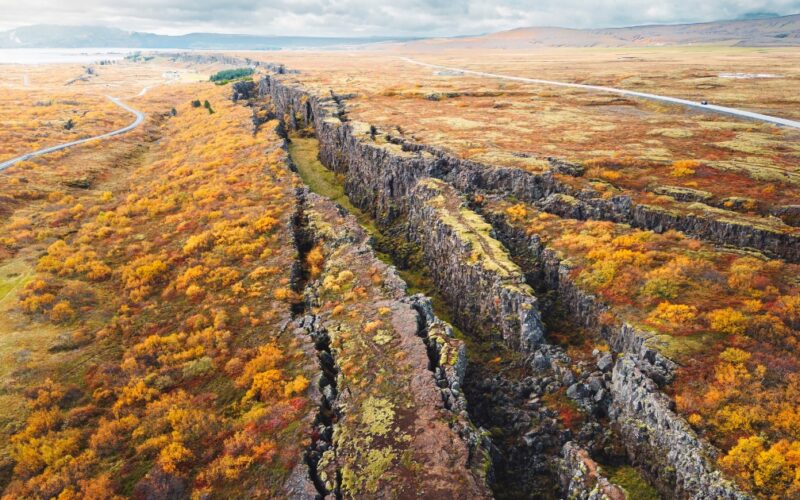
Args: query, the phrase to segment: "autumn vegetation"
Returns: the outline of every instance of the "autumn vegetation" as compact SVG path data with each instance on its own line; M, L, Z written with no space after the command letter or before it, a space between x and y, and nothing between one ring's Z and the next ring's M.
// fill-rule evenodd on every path
M133 115L110 101L107 96L114 96L138 107L146 108L160 99L143 101L142 96L137 97L144 87L158 88L164 81L164 74L171 71L175 78L190 78L185 69L168 66L163 59L149 64L119 64L102 66L69 64L53 65L4 65L4 70L0 77L0 121L3 125L3 140L0 144L0 161L21 155L34 150L119 129L133 121ZM87 67L92 67L92 74L87 74Z
M660 234L610 222L565 220L523 204L503 202L490 205L490 210L501 211L512 224L532 235L539 235L546 246L569 258L570 278L613 308L607 322L624 321L658 335L655 345L665 355L681 364L676 381L669 388L681 413L695 429L724 451L718 463L747 489L767 496L794 495L800 491L800 463L797 452L800 442L797 407L800 403L800 369L795 354L800 346L800 266L754 254L718 248L672 231Z
M0 146L0 161L24 154L29 151L100 134L123 127L133 120L132 115L102 96L96 95L76 95L67 91L54 97L51 93L43 93L37 96L25 91L14 91L8 90L0 93L0 108L3 116L3 140Z
M4 498L278 497L309 443L321 437L310 432L315 407L309 395L317 360L290 320L304 298L292 279L299 266L318 297L312 311L330 331L346 411L338 426L337 456L326 455L319 466L329 483L339 471L343 488L357 496L374 496L395 478L430 479L426 467L456 420L438 407L433 413L405 387L416 381L412 367L429 362L404 339L419 340L397 276L371 254L340 243L367 240L341 221L341 213L322 202L306 207L309 223L332 240L317 239L299 256L292 231L300 179L289 171L275 121L264 123L254 134L251 110L228 101L229 88L212 84L251 76L252 70L214 66L199 69L141 57L78 80L86 68L13 68L0 77L1 161L38 148L118 128L132 118L105 98L108 87L149 115L144 127L112 142L97 143L24 162L0 174L0 486ZM378 127L377 144L388 134L437 147L466 159L550 176L578 192L605 200L624 199L679 215L700 215L795 235L798 223L775 210L796 205L800 194L800 135L795 131L614 96L441 73L366 51L356 57L331 58L329 54L270 54L271 60L302 71L285 77L319 95L343 95L348 119ZM698 435L720 449L717 465L742 488L760 498L800 498L800 266L744 249L722 247L673 231L658 233L608 221L564 219L517 200L478 195L471 201L557 252L575 285L609 307L599 320L605 325L629 324L652 335L652 345L678 365L674 380L663 388ZM795 115L797 70L782 51L765 49L763 57L783 76L767 83L727 81L717 75L732 59L746 72L760 67L742 48L595 52L592 59L568 50L542 53L536 60L516 52L478 59L468 53L418 54L420 60L495 72L620 87L717 102L784 116ZM592 350L610 348L583 328L565 332L548 323L548 340L564 344L572 359L593 360ZM565 428L576 430L585 416L561 390L546 398ZM468 345L488 365L514 365L491 349ZM580 176L552 172L551 157L583 166ZM166 86L162 76L168 70L203 83ZM318 152L297 141L294 153L316 158Z
M726 211L718 216L797 235L798 228L769 215L778 207L796 204L800 191L798 131L713 114L688 111L683 108L601 93L452 74L385 58L382 54L367 54L345 61L316 56L284 54L277 59L302 73L289 78L321 96L332 90L341 95L355 94L348 101L348 118L373 125L383 132L444 149L460 157L495 166L511 167L538 173L551 170L547 158L557 158L583 165L587 169L580 178L556 173L556 178L578 190L592 190L602 197L629 196L634 202L660 207L679 213L709 213L716 208ZM620 87L670 95L704 99L712 92L729 105L750 109L758 103L766 113L783 116L797 108L796 98L785 92L800 76L782 60L781 50L767 51L753 59L745 49L709 49L686 53L666 48L647 51L597 50L590 59L579 51L550 49L533 59L523 52L498 52L478 61L467 52L454 51L441 54L422 52L412 57L425 62L476 69L495 73ZM732 60L743 71L761 64L770 59L774 71L786 76L773 81L733 80L718 77L712 67L723 73ZM677 200L669 194L669 188L695 189L699 206Z
M35 264L35 273L19 291L17 307L34 323L62 325L69 333L64 350L86 346L92 354L78 376L65 379L44 378L23 390L29 406L24 421L17 423L3 450L10 458L5 497L110 498L119 495L227 495L226 491L247 491L256 496L273 496L301 457L307 427L297 424L311 413L305 392L311 376L301 341L279 327L288 320L294 295L287 292L295 253L288 225L294 203L293 184L269 123L255 137L251 132L248 109L233 107L222 90L203 90L202 98L213 103L216 113L192 108L188 96L178 107L177 116L160 127L161 142L151 147L123 184L110 191L73 194L52 190L42 202L42 215L35 220L12 219L5 225L14 232L2 242L8 255L24 254L26 245L36 242L46 249Z

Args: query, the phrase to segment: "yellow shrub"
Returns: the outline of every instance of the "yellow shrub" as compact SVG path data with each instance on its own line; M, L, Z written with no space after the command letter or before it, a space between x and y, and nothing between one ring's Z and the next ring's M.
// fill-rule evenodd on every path
M740 335L744 334L748 323L748 318L742 313L732 308L716 309L706 314L708 319L710 328L715 331L722 333L733 335Z
M614 181L618 180L623 176L620 172L613 170L605 169L600 172L599 176L604 179L610 181Z
M649 319L654 322L663 324L679 326L685 326L689 324L697 318L697 308L693 306L682 304L673 304L669 302L662 302L649 314Z
M55 323L61 323L66 322L74 318L75 312L72 308L69 302L65 301L60 301L51 309L49 316L51 321Z
M309 384L309 380L302 375L299 375L292 380L293 381L288 382L284 388L284 396L289 397L296 394L301 394L305 391Z
M505 212L513 222L517 222L523 220L527 217L527 210L524 204L520 203L507 208L506 208Z
M309 272L312 278L317 277L322 272L322 268L324 263L324 256L321 245L315 245L308 253L306 259L307 263L309 267Z
M672 163L672 170L671 175L674 177L684 177L692 175L695 173L695 169L700 166L700 162L693 160L679 160Z

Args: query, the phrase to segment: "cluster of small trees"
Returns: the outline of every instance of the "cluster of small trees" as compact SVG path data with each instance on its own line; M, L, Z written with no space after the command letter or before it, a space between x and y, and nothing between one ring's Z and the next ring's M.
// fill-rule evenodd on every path
M700 381L686 381L685 388L676 395L677 407L687 415L690 423L710 437L727 452L719 459L719 464L748 489L770 498L794 498L800 494L800 374L795 360L779 356L764 350L752 342L744 342L741 347L730 347L720 353L709 376Z
M238 69L223 70L216 73L210 77L210 81L220 84L224 84L230 81L252 76L255 70L252 68L236 68Z

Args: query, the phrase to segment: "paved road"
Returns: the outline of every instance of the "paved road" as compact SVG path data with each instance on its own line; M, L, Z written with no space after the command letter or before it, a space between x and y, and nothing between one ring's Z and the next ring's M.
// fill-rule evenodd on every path
M426 63L405 57L400 58L409 63L426 67L471 75L529 83L549 85L612 93L680 105L701 110L740 117L772 124L793 128L800 129L800 121L793 120L727 107L710 104L704 105L699 102L684 99L626 90L610 87L598 86L510 76L443 66Z
M145 117L144 113L130 107L115 97L107 96L113 103L136 116L135 120L130 124L125 127L100 135L45 148L35 151L26 154L0 163L0 172L18 163L32 158L68 148L94 140L100 140L123 134L136 128L143 122Z

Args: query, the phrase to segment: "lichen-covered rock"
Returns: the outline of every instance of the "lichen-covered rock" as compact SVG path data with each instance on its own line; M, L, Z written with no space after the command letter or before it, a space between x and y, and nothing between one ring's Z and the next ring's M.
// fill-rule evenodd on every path
M599 465L591 459L587 451L580 448L575 442L567 442L562 449L562 460L560 468L560 477L565 498L587 500L625 500L627 497L623 489L613 484L601 473Z
M680 186L659 186L652 189L653 192L657 194L669 196L679 201L706 202L712 199L713 195L709 192Z
M744 499L748 497L731 482L723 478L714 466L715 450L697 437L685 421L672 410L671 400L664 394L660 392L654 382L639 370L634 361L624 355L616 362L612 376L612 386L613 400L610 415L617 425L633 462L647 471L649 477L664 491L673 491L676 497L685 498Z
M489 332L496 331L510 344L526 352L530 352L545 339L537 301L518 266L512 262L501 244L490 235L491 227L472 211L465 207L463 201L449 184L435 179L423 179L410 195L408 217L409 239L419 244L428 264L433 280L467 327L475 331Z
M585 172L585 167L579 163L570 162L557 158L548 157L547 159L550 164L553 171L559 173L576 177L582 176Z
M411 304L419 314L420 318L419 332L425 343L437 383L442 390L445 405L453 411L462 412L466 411L466 400L461 389L467 369L467 354L465 344L455 338L452 327L435 316L430 299L422 294L417 294L404 300Z
M302 229L305 244L319 249L325 260L305 290L307 310L314 312L301 324L315 340L324 374L321 391L324 396L320 418L319 437L312 474L322 494L335 494L347 498L393 498L404 497L489 498L487 482L487 457L481 435L468 420L459 385L467 366L462 344L447 334L448 326L434 316L424 296L406 297L406 287L393 268L376 259L369 245L369 237L354 218L323 197L305 193Z
M718 205L719 207L731 210L739 211L746 210L752 210L758 206L758 203L755 199L751 198L736 196L731 196L720 199ZM699 201L707 201L705 200L696 200Z

